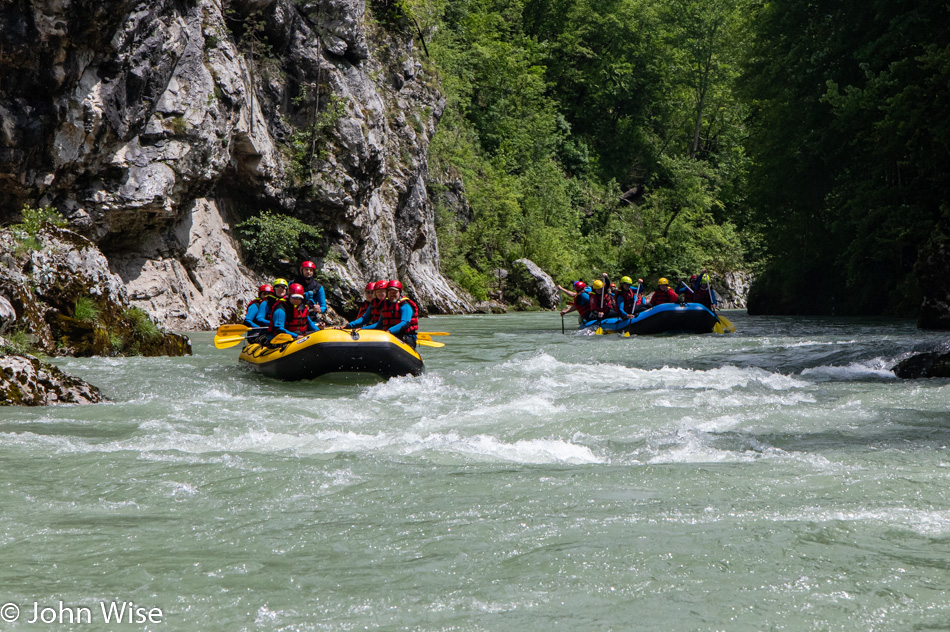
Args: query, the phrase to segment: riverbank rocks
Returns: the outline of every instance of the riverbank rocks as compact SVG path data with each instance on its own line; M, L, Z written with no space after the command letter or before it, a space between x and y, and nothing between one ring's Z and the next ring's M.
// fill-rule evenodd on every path
M927 352L914 355L898 363L893 369L896 376L903 379L934 378L950 378L950 352Z
M943 330L950 329L950 268L950 240L943 238L934 238L921 249L914 268L923 297L918 317L918 327L924 329L934 329Z
M56 404L86 404L107 401L99 389L78 378L67 375L55 366L42 362L32 355L18 354L13 352L8 342L0 337L0 406L38 406Z
M51 356L180 355L191 354L188 337L159 330L144 311L131 306L122 279L111 272L106 258L91 241L72 231L48 226L28 240L10 230L0 231L0 296L10 304L17 316L16 329L32 337L35 348Z
M524 258L513 262L508 274L505 297L510 303L522 303L520 299L525 298L529 299L528 307L536 305L546 309L552 309L558 307L559 293L556 284L551 277L531 260Z

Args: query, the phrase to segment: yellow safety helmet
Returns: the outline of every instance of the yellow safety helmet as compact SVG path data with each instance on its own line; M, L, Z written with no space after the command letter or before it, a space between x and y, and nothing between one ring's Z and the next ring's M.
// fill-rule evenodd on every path
M632 285L633 283L632 279L628 276L624 276L620 278L620 283L625 283L629 285Z
M660 278L658 282L658 285L669 285L669 283L667 279L665 278Z
M700 282L708 285L710 282L710 278L708 274L703 274Z
M599 290L603 288L604 286L604 282L598 279L593 281L592 285L595 290Z
M274 280L275 281L271 284L275 287L281 285L285 287L289 286L288 281L282 278L279 278Z

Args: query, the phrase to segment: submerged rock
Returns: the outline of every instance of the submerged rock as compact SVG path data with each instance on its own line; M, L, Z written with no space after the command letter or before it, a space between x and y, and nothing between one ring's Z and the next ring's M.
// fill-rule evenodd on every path
M893 369L896 376L905 379L932 378L950 378L950 353L944 352L927 352L914 355L898 363Z
M70 376L54 366L43 362L31 355L15 353L7 341L0 337L0 406L38 406L54 404L86 404L107 401L99 389L78 378Z

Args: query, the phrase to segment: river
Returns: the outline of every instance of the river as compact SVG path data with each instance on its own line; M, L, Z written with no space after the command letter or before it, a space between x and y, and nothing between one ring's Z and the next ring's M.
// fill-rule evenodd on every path
M161 623L134 623L120 629L227 631L250 630L892 630L950 630L950 380L899 381L888 369L902 354L941 342L946 336L918 331L910 321L759 317L727 312L739 331L731 335L634 337L562 335L556 313L425 319L422 329L452 332L441 349L421 348L428 372L421 377L279 383L238 368L237 349L215 351L210 333L193 335L193 358L62 359L57 365L101 387L113 403L91 406L0 410L1 602L20 607L19 630L35 607L89 608L92 622L44 629L106 629L99 603L116 601L161 610Z

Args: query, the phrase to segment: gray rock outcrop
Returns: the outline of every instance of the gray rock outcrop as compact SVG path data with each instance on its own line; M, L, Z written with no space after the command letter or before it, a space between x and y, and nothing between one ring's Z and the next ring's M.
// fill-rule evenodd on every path
M134 310L121 278L113 274L105 257L92 242L78 234L61 228L47 227L29 239L35 240L35 249L23 247L29 240L9 230L0 231L0 298L12 308L17 317L17 327L29 332L33 337L37 348L50 355L190 355L190 343L187 337L162 331L149 321L145 312Z
M106 401L99 389L78 378L67 375L55 366L44 363L32 355L12 353L8 342L0 337L0 406L37 406L55 404L78 404L95 403Z
M515 294L526 297L538 303L542 308L551 309L558 307L559 293L556 284L551 277L531 260L525 258L514 261L511 267L507 281L507 293Z
M17 316L12 304L4 297L0 295L0 334L5 333L16 322Z
M185 3L168 0L16 0L0 7L3 50L0 66L0 219L13 217L24 204L56 206L70 221L70 227L96 243L129 289L130 299L168 327L209 328L234 317L239 299L251 297L260 279L239 264L240 250L231 228L237 223L266 209L291 215L324 230L323 251L299 253L315 260L347 299L358 296L367 278L400 278L425 309L441 312L469 311L472 305L441 275L432 206L426 189L428 143L445 106L432 67L418 60L411 37L365 18L366 5L361 0L201 0Z
M740 272L728 272L718 278L713 279L712 286L717 295L719 307L723 309L746 309L747 305L749 290L754 279L751 273L738 271Z

